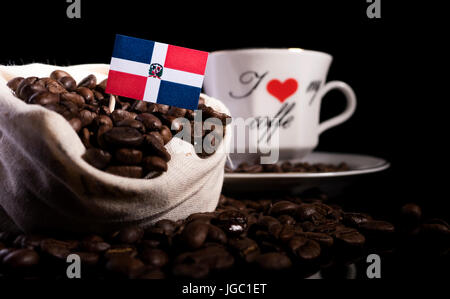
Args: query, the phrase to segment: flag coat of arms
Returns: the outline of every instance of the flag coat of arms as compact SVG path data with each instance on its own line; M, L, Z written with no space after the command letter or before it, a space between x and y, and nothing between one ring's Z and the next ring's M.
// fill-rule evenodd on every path
M116 35L115 43L110 65L106 89L107 93L150 102L169 105L193 110L197 108L205 71L208 56L208 52L201 51L122 35Z

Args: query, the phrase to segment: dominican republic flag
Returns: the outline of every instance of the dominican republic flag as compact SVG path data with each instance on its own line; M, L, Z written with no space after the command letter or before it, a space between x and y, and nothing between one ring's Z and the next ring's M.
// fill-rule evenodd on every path
M122 35L116 35L115 43L110 65L110 69L107 82L106 93L117 95L144 101L190 109L197 109L199 97L202 85L208 56L208 52L200 51Z

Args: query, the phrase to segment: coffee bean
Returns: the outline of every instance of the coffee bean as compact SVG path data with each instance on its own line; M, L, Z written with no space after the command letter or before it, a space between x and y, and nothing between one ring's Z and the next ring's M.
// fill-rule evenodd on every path
M206 277L209 273L209 268L207 265L201 264L175 264L173 267L172 272L174 276L195 279L201 279Z
M82 123L82 127L86 127L90 125L94 120L97 116L97 114L86 109L82 109L84 110L80 110L79 114L80 114L79 116Z
M186 225L186 226L182 232L181 237L182 241L183 239L183 244L189 248L194 249L198 248L203 245L208 235L209 230L209 226L206 224L202 222L198 221L194 221Z
M16 95L21 99L26 102L29 102L30 97L35 94L38 93L47 91L47 89L43 85L35 83L37 78L35 77L29 77L25 79L18 85Z
M60 98L59 94L52 93L45 91L41 91L43 92L38 92L32 95L29 99L29 103L32 104L46 105L51 104L57 104L60 102Z
M113 246L104 253L104 258L109 259L122 256L127 256L132 258L136 257L138 253L136 249L132 246L127 245L125 244L126 245L117 246Z
M64 87L64 86L59 83L59 82L49 78L43 78L47 80L43 81L47 90L52 93L59 94L66 93L67 91ZM38 80L37 84L39 82ZM39 79L42 80L44 79Z
M281 253L273 252L268 253L262 254L255 258L254 262L262 269L267 270L274 271L278 271L287 269L291 267L292 263L290 259L285 255Z
M152 135L156 140L158 140L161 145L164 146L164 140L160 133L156 131L152 131L148 133L148 135Z
M227 237L223 230L218 227L213 225L209 225L208 235L207 236L207 240L210 241L224 244L227 243Z
M79 94L74 92L69 92L71 93L65 93L61 94L61 99L72 102L78 106L80 108L84 106L85 102L85 101L84 97Z
M420 207L416 204L412 203L409 203L402 206L401 211L402 220L411 223L418 223L420 220L422 216L422 211Z
M365 237L361 234L355 229L352 229L348 228L350 229L345 229L337 231L333 234L336 240L337 241L343 244L351 246L355 246L359 247L363 245L365 242Z
M3 259L3 264L9 267L16 268L25 268L34 266L38 264L40 259L40 258L36 251L35 251L31 249L18 249L13 251L6 255Z
M319 257L321 253L321 249L319 243L313 240L307 240L305 243L296 250L297 255L303 260L308 261L315 259Z
M140 275L145 271L145 266L143 262L138 259L125 255L116 256L109 259L106 264L106 270L125 276L129 278L136 278Z
M360 229L367 232L377 232L390 233L394 232L395 228L394 227L391 223L385 221L371 220L370 221L363 223L362 222L359 226L359 230Z
M82 243L82 248L88 252L98 253L106 251L109 249L110 249L111 245L110 244L103 241L92 241L84 240Z
M77 89L77 85L75 80L71 77L70 76L66 76L64 77L63 77L58 80L57 81L68 91L74 91Z
M82 156L84 160L96 168L101 169L105 169L108 165L111 160L111 155L107 152L97 148L89 148L89 150L88 148L83 156Z
M186 113L186 109L173 106L169 109L169 110L167 114L176 117L184 117Z
M162 126L161 120L157 117L154 115L150 113L141 113L135 118L138 120L142 122L148 131L160 130Z
M82 126L82 123L80 119L78 118L73 118L69 120L69 123L72 127L77 133L81 130Z
M62 70L57 70L53 71L50 75L50 79L51 78L55 80L58 80L64 77L72 77L68 73Z
M97 80L95 76L91 74L86 77L79 82L78 87L85 87L90 89L94 89L95 88L97 84Z
M309 232L300 233L302 234L300 235L303 236L307 238L315 241L319 243L320 245L328 247L332 246L334 242L334 239L329 235L325 233Z
M274 216L285 215L294 215L296 211L299 206L296 204L292 202L288 201L278 201L280 202L276 202L270 209L268 213Z
M86 87L78 87L76 90L76 92L84 98L87 103L92 103L94 100L94 96L93 91Z
M116 124L126 119L135 119L137 115L135 113L124 110L114 110L111 114L111 118L115 124Z
M232 236L237 236L241 235L246 232L247 228L247 217L242 212L236 211L231 210L229 211L225 211L219 214L215 220L215 224L219 227L226 233Z
M15 77L7 82L7 86L13 91L16 92L17 89L19 85L24 79L23 77Z
M121 127L128 127L136 129L140 132L143 133L145 133L145 129L144 125L140 121L133 119L128 118L130 119L125 119L116 123L116 126ZM153 132L156 133L158 132Z
M141 228L137 226L131 226L122 229L113 235L113 239L117 242L121 243L132 244L137 242L140 241L144 234L144 230Z
M153 249L147 248L142 252L140 256L141 258L145 263L159 268L165 266L169 261L169 257L166 252L163 251L159 249Z
M111 128L113 127L113 122L110 117L109 117L106 115L98 115L94 120L95 123L97 127L105 126Z
M71 254L75 254L79 256L82 265L84 265L93 266L97 264L100 258L99 254L92 252L74 252Z
M45 239L40 242L40 247L42 251L50 256L60 260L65 260L68 255L70 254L71 250L77 247L77 243L73 242L62 241L53 239Z
M343 216L343 220L345 224L353 226L357 226L363 223L365 223L371 220L371 218L369 215L362 213L344 213Z
M112 145L119 146L136 147L142 144L144 138L142 134L134 128L126 127L114 127L103 135L106 142Z
M153 154L161 158L167 162L170 161L171 157L164 146L160 143L160 140L156 137L152 135L148 134L144 135L144 143L149 154Z
M177 225L174 221L167 219L161 219L155 223L155 227L161 228L167 236L168 235L172 235L177 227Z
M166 161L163 159L157 156L148 156L144 158L143 157L143 161L144 169L148 172L156 171L157 172L163 172L167 171L168 166Z
M138 166L108 166L105 171L111 174L112 174L125 177L134 178L142 178L143 174L143 170L142 167Z
M122 148L115 151L115 160L120 163L126 165L136 165L141 163L143 155L141 151L135 149L127 148Z

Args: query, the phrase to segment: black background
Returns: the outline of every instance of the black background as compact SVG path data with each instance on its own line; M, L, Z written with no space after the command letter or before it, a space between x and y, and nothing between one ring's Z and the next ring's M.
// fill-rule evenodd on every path
M362 205L377 206L379 210L388 212L409 201L421 203L429 215L449 217L445 207L448 199L446 170L448 166L447 145L443 142L447 137L446 85L442 81L447 73L448 55L446 24L441 14L445 14L444 8L429 2L393 1L381 0L381 19L369 19L365 13L369 4L364 0L342 1L214 1L204 2L184 1L180 3L173 1L93 1L81 0L81 19L69 19L66 15L67 4L65 0L53 1L18 1L0 4L1 20L0 64L20 64L39 62L61 65L88 63L109 63L116 32L123 34L208 51L248 47L298 47L328 52L335 57L327 79L345 81L353 87L358 97L358 106L355 114L349 121L324 133L316 150L369 154L385 158L393 163L390 170L359 186L355 201ZM340 112L344 104L343 96L334 91L325 98L321 117L325 119Z

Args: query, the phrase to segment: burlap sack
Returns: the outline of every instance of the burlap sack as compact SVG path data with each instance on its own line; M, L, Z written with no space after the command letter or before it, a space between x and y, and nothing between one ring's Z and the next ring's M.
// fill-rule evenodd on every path
M214 210L218 202L223 181L224 165L226 157L223 147L231 139L227 135L215 154L205 159L198 158L192 145L178 138L174 138L165 146L172 157L168 165L168 171L159 177L151 179L134 179L121 177L109 174L92 167L81 158L85 148L77 134L63 117L38 105L29 105L16 98L6 84L11 78L18 76L26 77L30 76L47 77L54 69L61 69L68 72L78 81L90 74L96 75L99 81L105 78L109 69L108 65L97 64L63 67L40 64L32 64L20 66L0 66L0 204L3 209L0 213L8 215L18 228L26 232L58 229L76 231L102 232L133 224L137 224L145 227L163 217L174 220L186 217L191 213ZM221 112L229 114L227 108L219 101L204 95L207 105ZM11 221L7 219L0 219L0 223L11 229Z

